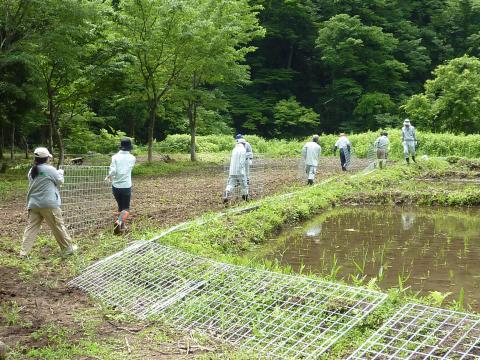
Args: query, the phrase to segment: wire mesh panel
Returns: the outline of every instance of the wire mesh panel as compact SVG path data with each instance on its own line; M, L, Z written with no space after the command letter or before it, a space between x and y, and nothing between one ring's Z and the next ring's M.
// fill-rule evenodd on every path
M112 212L115 208L114 201L110 185L104 181L109 171L109 167L105 166L82 166L68 165L63 167L65 180L64 184L61 188L62 210L67 229L72 233L76 233L90 230L96 227L104 226L112 221Z
M348 359L462 359L480 359L480 316L476 315L425 306L417 304L408 303L391 318L358 349Z
M143 319L149 317L160 318L180 329L196 330L236 346L273 358L316 358L327 350L340 337L357 324L385 299L386 295L373 291L320 281L299 276L291 276L216 262L151 242L141 242L90 267L82 274L71 282L71 286L79 287L105 302Z

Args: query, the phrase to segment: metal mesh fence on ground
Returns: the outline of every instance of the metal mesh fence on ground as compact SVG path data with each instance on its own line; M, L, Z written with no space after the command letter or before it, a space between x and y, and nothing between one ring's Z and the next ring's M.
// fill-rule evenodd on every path
M230 344L266 357L279 358L315 358L324 353L343 335L361 321L385 299L386 295L373 291L296 276L292 276L217 262L149 241L136 243L123 251L93 265L78 277L71 281L70 285L81 289L108 304L140 318L159 318L179 329L197 331Z
M101 227L113 222L112 214L115 209L115 203L111 189L111 185L104 181L109 171L109 166L99 166L67 165L62 167L64 174L65 181L60 190L62 202L62 210L64 219L66 226L70 233L77 233L91 230L97 227Z
M412 303L408 303L394 315L356 351L349 358L350 360L363 359L445 359L480 359L480 316L476 315L431 307Z

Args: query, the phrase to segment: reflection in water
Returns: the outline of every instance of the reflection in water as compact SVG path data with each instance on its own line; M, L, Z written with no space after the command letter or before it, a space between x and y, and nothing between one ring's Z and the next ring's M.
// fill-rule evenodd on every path
M403 230L405 230L406 231L411 229L413 225L416 218L416 217L415 213L407 212L401 214L402 224Z
M368 207L354 207L333 210L318 217L301 228L287 231L273 244L269 244L266 257L278 259L284 265L290 264L295 270L304 269L319 274L331 274L333 268L340 266L338 277L367 276L367 280L376 277L383 289L398 286L399 278L414 291L419 291L423 294L427 294L431 291L452 292L450 299L457 299L463 287L465 294L465 299L475 310L480 311L480 223L479 219L480 209L450 210L431 208L416 208L412 209Z

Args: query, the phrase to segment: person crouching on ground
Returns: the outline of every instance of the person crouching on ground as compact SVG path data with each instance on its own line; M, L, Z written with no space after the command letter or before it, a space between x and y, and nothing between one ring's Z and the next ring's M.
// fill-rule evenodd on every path
M305 165L305 170L307 177L307 185L313 185L319 160L321 153L321 148L318 143L319 139L319 135L313 135L312 141L305 144L302 149L302 159Z
M404 154L407 164L410 164L409 157L411 155L413 162L416 162L415 158L417 141L415 128L412 126L409 119L405 119L403 124L402 131L402 142L404 149Z
M378 168L383 169L386 165L386 160L388 156L388 154L390 142L388 138L388 133L384 131L382 133L381 131L381 136L376 139L374 143L374 148L376 153Z
M334 153L336 153L336 150L339 149L340 155L340 160L342 171L347 171L347 167L351 164L350 163L351 143L347 137L345 133L341 133L339 138L335 144L334 149Z
M132 186L131 173L137 159L129 152L133 149L130 138L122 138L120 144L120 148L119 152L112 156L109 173L105 180L112 182L112 191L118 206L118 211L114 225L114 233L118 234L126 230L125 226L126 220L129 215Z
M54 236L64 255L71 255L77 250L77 246L72 244L71 238L66 229L60 207L61 201L59 190L59 186L64 183L64 177L63 170L58 170L48 163L53 158L47 148L40 147L35 149L34 154L34 164L28 173L29 187L27 195L28 223L24 233L22 247L20 254L21 258L27 256L31 249L41 227L44 219L52 231Z
M246 142L244 138L239 138L232 152L230 163L229 172L229 176L227 181L227 185L225 191L223 195L223 202L227 203L230 192L237 186L241 185L242 199L248 201L249 192L246 174L245 172L246 152L245 146Z

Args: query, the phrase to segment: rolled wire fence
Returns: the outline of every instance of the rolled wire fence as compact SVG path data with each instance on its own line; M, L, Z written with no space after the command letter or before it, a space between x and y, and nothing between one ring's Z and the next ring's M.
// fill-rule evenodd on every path
M359 348L348 358L349 360L370 359L414 359L418 360L427 359L435 360L440 359L471 360L480 358L480 315L471 314L411 303L407 303L396 313Z
M160 319L178 329L196 331L234 346L268 358L284 359L289 358L315 359L326 352L342 336L360 322L386 299L386 295L375 291L322 281L300 276L294 276L227 264L200 257L151 241L141 241L112 256L89 267L79 276L71 281L68 285L81 289L107 304L142 319Z
M68 231L73 234L82 232L86 232L96 228L105 226L113 221L112 215L115 208L115 203L111 189L111 184L104 181L109 172L109 166L66 165L61 168L64 170L64 183L60 189L63 217Z

